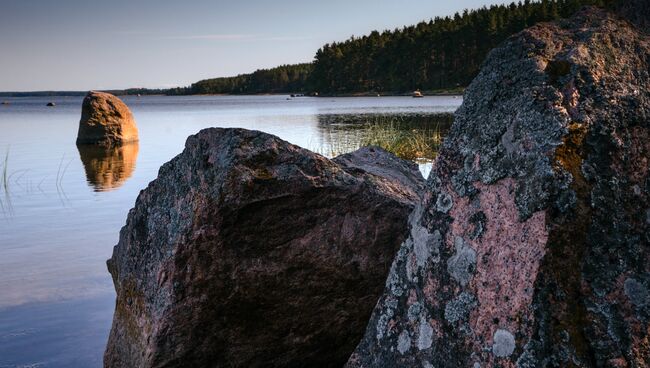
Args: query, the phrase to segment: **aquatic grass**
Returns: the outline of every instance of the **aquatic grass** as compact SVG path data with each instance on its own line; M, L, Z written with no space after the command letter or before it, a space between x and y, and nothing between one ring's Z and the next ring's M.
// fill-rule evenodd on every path
M9 153L9 149L8 147L5 156L3 167L3 174L2 176L3 186L5 193L8 193L8 185L9 181L8 174L8 165Z
M388 123L372 123L368 125L359 146L378 146L392 153L401 158L409 160L433 160L437 154L438 149L442 141L442 134L439 125L429 128L412 128L398 121L392 121Z
M73 160L69 160L67 164L63 167L63 163L65 159L65 152L60 161L56 176L55 183L57 194L64 207L69 200L63 188L62 182L66 172L68 168L72 161Z
M8 146L3 163L2 172L2 186L4 194L4 203L0 198L0 208L4 214L12 212L12 206L11 204L9 180L10 176L8 169L9 155L10 149Z
M11 171L9 166L10 150L8 147L3 158L0 162L0 213L6 217L11 217L14 213L12 202L12 198L21 195L16 193L16 188L21 192L29 194L36 189L47 196L47 194L42 187L49 175L44 176L35 187L28 174L31 169L26 169ZM57 171L55 181L55 186L59 199L64 206L68 205L70 201L63 187L63 181L69 167L74 160L72 159L66 160L65 152L61 158Z
M432 161L436 156L446 130L450 127L453 116L449 114L442 114L434 116L425 117L401 116L385 116L379 115L363 117L359 120L332 124L328 124L324 136L326 143L318 151L322 154L331 157L350 152L365 146L378 146L392 153L401 158L421 163Z

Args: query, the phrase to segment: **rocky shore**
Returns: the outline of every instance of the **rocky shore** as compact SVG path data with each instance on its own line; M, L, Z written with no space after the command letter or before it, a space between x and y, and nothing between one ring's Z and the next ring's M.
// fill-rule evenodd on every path
M650 45L647 2L632 0L621 3L619 15L587 7L570 19L536 25L512 37L492 51L468 89L426 184L413 165L377 148L367 148L330 160L264 133L239 129L208 129L188 138L184 152L160 168L159 177L141 192L126 222L108 265L117 293L116 310L103 364L108 367L424 367L626 367L650 367Z

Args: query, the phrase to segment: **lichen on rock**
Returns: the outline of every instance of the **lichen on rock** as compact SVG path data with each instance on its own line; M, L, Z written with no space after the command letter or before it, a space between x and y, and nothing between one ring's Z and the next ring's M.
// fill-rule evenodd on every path
M474 272L476 265L476 254L475 250L465 243L462 237L457 236L454 240L455 254L448 259L447 266L447 270L452 277L462 286L466 286L469 282Z

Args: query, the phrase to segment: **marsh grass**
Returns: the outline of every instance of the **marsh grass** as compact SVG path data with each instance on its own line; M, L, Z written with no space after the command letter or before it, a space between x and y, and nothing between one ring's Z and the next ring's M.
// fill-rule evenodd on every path
M328 145L319 153L332 157L358 149L365 146L378 146L404 159L420 162L430 162L435 158L444 136L451 124L452 116L445 113L445 115L430 117L426 119L415 119L411 117L389 116L379 116L369 117L357 123L341 124L334 124L329 126L327 132Z
M0 210L4 213L8 211L11 212L11 201L9 193L10 193L9 186L9 174L8 170L9 154L9 149L8 147L3 161L2 170L2 186L4 197L4 201L0 198Z
M414 128L398 121L392 121L388 123L372 123L367 126L359 146L378 146L392 153L401 158L409 160L434 160L442 140L442 136L439 124L433 127L419 128Z
M12 198L21 195L15 191L22 193L31 193L35 190L33 182L29 178L29 169L10 171L9 165L10 157L10 150L8 147L0 163L0 212L4 215L13 215ZM62 155L56 175L55 184L57 194L62 204L67 205L69 200L63 186L63 181L67 171L73 160L66 161L65 153ZM43 195L49 195L42 189L42 185L48 177L44 176L38 183L36 187Z
M64 207L69 201L69 200L63 187L63 179L68 168L72 161L73 160L69 160L65 166L63 166L65 159L65 152L60 161L57 172L56 177L55 183L58 197Z

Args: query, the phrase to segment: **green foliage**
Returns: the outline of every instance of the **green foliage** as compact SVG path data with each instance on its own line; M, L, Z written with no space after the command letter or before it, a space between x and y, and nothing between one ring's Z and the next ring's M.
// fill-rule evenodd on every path
M536 2L527 1L506 5L496 5L456 14L452 17L437 18L416 25L380 33L375 31L364 37L353 37L344 42L327 44L317 51L309 84L312 90L327 94L336 94L372 91L405 92L415 90L435 90L466 86L477 74L481 64L489 51L511 35L539 22L570 16L584 5L608 6L613 0L544 0Z

